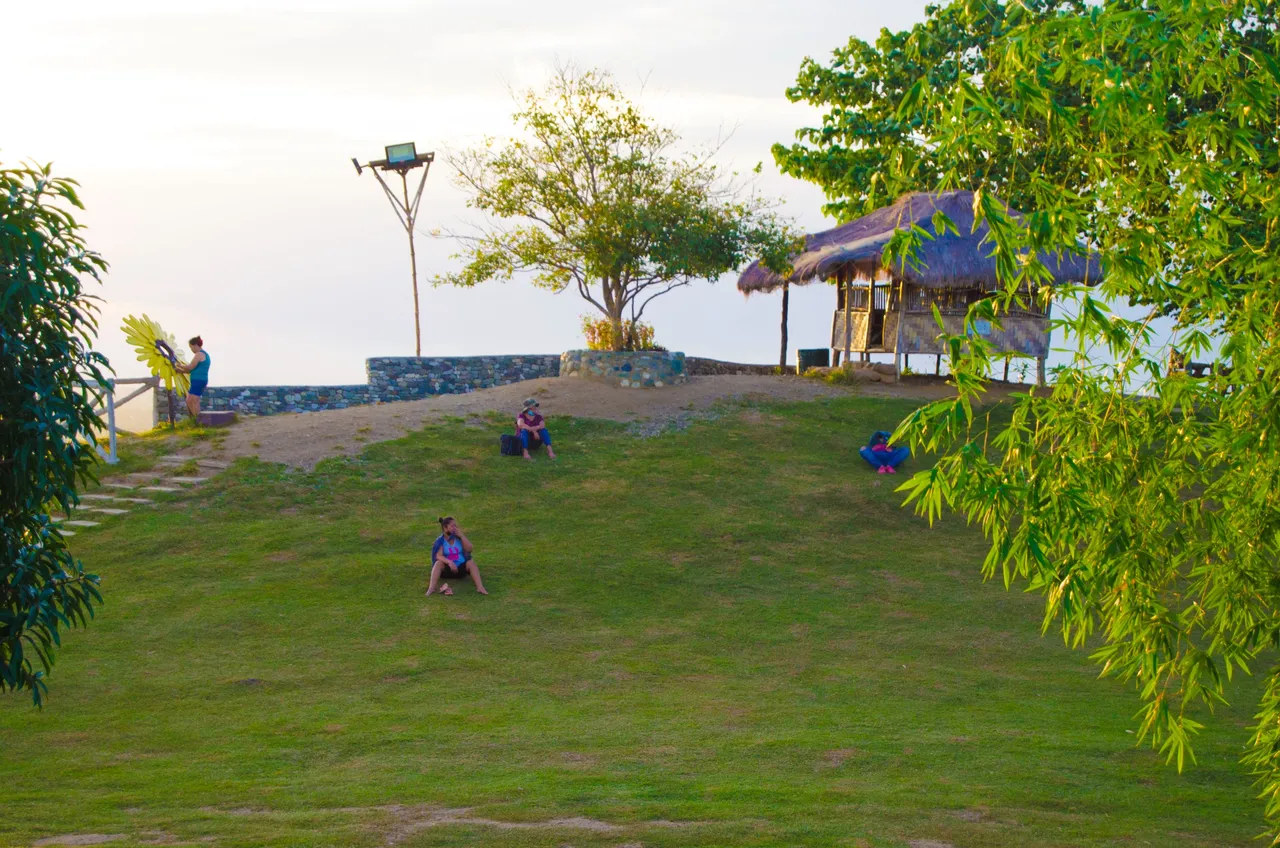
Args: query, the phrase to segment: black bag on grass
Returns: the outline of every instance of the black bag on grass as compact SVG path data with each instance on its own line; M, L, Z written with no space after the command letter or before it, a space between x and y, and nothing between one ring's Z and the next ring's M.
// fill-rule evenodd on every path
M501 455L506 456L522 456L522 442L518 437L510 434L502 434L500 437L500 445Z

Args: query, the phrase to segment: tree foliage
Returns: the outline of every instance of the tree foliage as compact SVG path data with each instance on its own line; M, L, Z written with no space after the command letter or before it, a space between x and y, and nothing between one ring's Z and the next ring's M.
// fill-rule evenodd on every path
M617 350L628 351L667 350L655 343L655 329L650 325L642 322L624 321L622 325L623 336L621 340L614 338L614 326L609 319L602 317L582 316L582 330L588 350Z
M806 62L796 91L831 104L823 129L801 131L805 145L779 151L785 168L819 182L839 209L909 190L967 188L978 192L974 212L990 224L1003 289L972 307L967 320L999 320L1028 287L1043 301L1074 304L1054 322L1068 340L1071 357L1050 388L1015 397L1007 424L974 411L995 357L981 338L946 337L958 397L925 406L902 424L897 436L940 456L936 465L903 485L910 503L932 518L951 507L981 527L991 542L984 573L1045 594L1044 628L1055 627L1075 647L1096 635L1102 672L1133 682L1144 701L1139 732L1180 767L1193 756L1193 737L1235 673L1256 668L1280 642L1280 337L1280 173L1280 31L1275 4L1258 0L1105 0L1099 5L963 2L930 11L929 21L908 33L884 34L874 49L852 43L828 69ZM1256 772L1273 834L1280 830L1280 670L1271 668L1245 762ZM1100 251L1107 270L1098 289L1051 288L1033 255L1083 246ZM1217 358L1222 368L1202 381L1163 366L1174 346L1191 358ZM1114 315L1106 306L1119 300L1150 305L1138 320ZM1161 313L1176 316L1171 336L1156 335L1152 320ZM1003 199L1029 213L1022 222L1008 216ZM943 55L964 56L952 69L935 67ZM964 33L942 49L936 33Z
M98 393L90 381L105 381L106 360L90 348L97 324L93 299L83 291L84 278L98 279L105 261L86 248L69 208L82 208L73 181L51 177L50 168L0 168L0 546L0 690L29 690L38 706L47 690L44 681L64 629L84 624L101 598L96 575L88 574L67 549L65 539L47 515L55 505L65 511L77 501L76 481L87 477L95 461L93 432L102 424L93 410Z
M919 186L932 186L953 163L948 160L953 151L929 144L931 114L921 95L986 75L992 60L988 54L1012 25L1008 7L997 3L974 5L927 6L925 21L904 32L883 31L873 44L854 37L835 51L828 65L806 57L796 83L786 91L788 99L825 109L822 126L799 129L795 144L774 144L773 155L782 172L819 184L829 200L823 211L839 220L849 220L895 200L899 193L890 178ZM1044 159L1047 150L1007 147L982 152L986 182L1016 208L1025 202L1014 174L1042 167L1059 171L1064 162ZM1019 6L1017 21L1048 20L1063 10L1078 11L1084 5L1078 0L1032 0ZM987 90L992 103L999 109L1011 108L1013 95L994 80Z
M760 255L775 265L784 265L795 238L772 211L773 205L712 162L714 152L679 154L677 133L654 123L629 102L606 72L561 69L544 90L524 92L514 119L524 135L501 144L491 138L482 146L449 156L458 184L469 196L469 206L487 214L491 222L475 235L454 235L462 244L463 269L437 277L435 283L471 286L489 280L510 280L517 272L532 271L534 284L558 292L571 286L610 321L618 345L624 337L623 321L638 322L651 300L699 279L714 279Z

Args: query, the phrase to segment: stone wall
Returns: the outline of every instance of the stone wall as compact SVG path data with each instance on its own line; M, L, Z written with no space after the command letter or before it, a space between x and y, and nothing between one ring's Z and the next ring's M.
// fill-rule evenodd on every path
M690 376L739 375L773 375L779 372L778 366L772 365L742 364L697 357L685 357L685 372ZM793 368L786 373L793 373Z
M563 353L560 359L560 375L564 377L577 377L595 380L627 388L658 388L687 382L684 354L678 352L652 351L619 352L613 351L574 350Z
M243 415L269 415L287 412L307 412L384 402L411 400L439 394L460 393L542 377L553 377L559 375L560 357L554 355L442 357L438 358L396 357L372 358L366 361L368 384L339 386L211 386L202 397L202 410L233 411ZM156 421L167 421L168 411L166 391L154 392ZM185 403L178 395L173 406L177 418L186 417Z
M622 352L576 350L556 355L494 356L423 358L407 357L379 357L366 360L368 384L337 386L209 386L202 399L202 409L210 411L231 411L247 416L327 410L377 403L410 400L441 394L461 393L543 377L568 376L592 378L626 387L659 387L684 383L690 375L773 374L776 366L730 363L662 351ZM168 421L166 391L154 392L156 422ZM174 411L178 419L187 416L182 396L175 396Z
M538 378L559 376L561 357L554 355L530 355L526 356L490 356L437 358L391 357L372 358L367 360L368 387L379 402L415 399L431 395L461 393Z
M201 409L211 411L233 411L243 415L269 415L287 412L303 412L342 408L376 402L367 385L348 385L344 386L250 386L208 387L202 397ZM168 415L166 391L156 391L156 422L166 422ZM186 418L186 408L181 394L175 392L175 417Z

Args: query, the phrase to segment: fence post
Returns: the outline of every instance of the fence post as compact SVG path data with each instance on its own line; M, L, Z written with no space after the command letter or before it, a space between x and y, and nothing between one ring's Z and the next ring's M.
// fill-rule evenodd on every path
M106 460L108 464L114 464L118 463L117 447L117 436L115 416L114 385L108 388L107 403L108 432L109 438L109 455Z

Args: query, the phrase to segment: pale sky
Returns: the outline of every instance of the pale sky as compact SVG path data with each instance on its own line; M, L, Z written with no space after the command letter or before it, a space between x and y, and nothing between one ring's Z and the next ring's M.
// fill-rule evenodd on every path
M785 211L807 230L826 228L817 187L777 175L768 148L818 119L816 113L783 97L805 56L826 57L852 35L870 39L883 27L902 29L923 18L924 2L705 0L616 5L596 2L265 2L192 0L34 3L0 0L8 94L22 109L6 109L0 128L0 161L52 161L58 173L81 181L89 243L109 261L100 344L121 377L142 375L118 328L123 315L146 312L179 338L202 334L214 362L210 381L215 385L362 383L366 356L413 354L413 324L406 238L372 176L357 177L349 159L377 158L384 144L409 141L435 151L513 132L508 89L540 84L558 61L607 68L648 112L699 147L734 129L720 161L745 171L763 160L762 190L785 200ZM465 291L422 286L424 355L555 353L582 345L580 317L593 309L571 292L556 295L514 282ZM648 313L660 344L693 355L748 362L777 362L780 295L742 298L730 276L655 300ZM792 292L791 347L824 347L828 341L835 294L823 283ZM427 179L419 228L456 227L470 217L442 162ZM450 243L418 237L420 283L455 265Z

